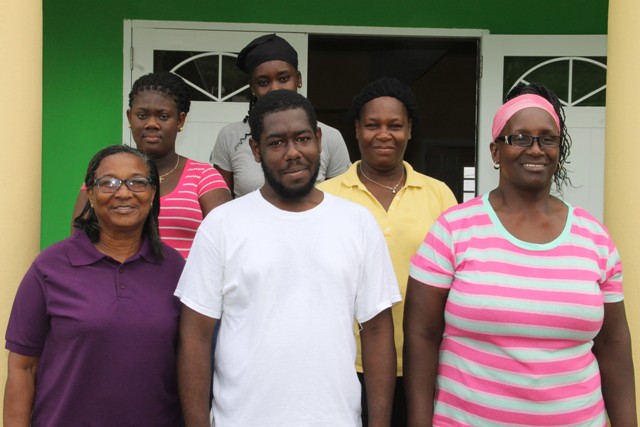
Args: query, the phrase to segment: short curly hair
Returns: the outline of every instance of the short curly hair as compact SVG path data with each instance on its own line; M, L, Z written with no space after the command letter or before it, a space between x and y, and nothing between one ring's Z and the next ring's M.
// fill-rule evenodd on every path
M264 117L273 113L295 109L301 109L305 112L314 133L317 133L317 117L314 109L310 101L306 98L298 93L286 90L275 90L267 94L259 99L249 113L249 123L252 137L256 142L260 142L260 137L264 129Z
M419 119L416 97L410 87L399 80L395 78L383 77L368 84L353 98L350 113L351 118L359 121L362 108L367 103L374 99L381 97L392 97L398 99L404 106L412 123L417 123Z

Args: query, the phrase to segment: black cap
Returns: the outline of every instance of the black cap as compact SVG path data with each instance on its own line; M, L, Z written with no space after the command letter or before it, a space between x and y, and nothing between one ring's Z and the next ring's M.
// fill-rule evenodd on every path
M255 39L242 49L237 58L236 64L239 69L249 74L259 65L268 61L281 60L288 63L297 69L298 65L298 58L297 53L293 47L285 40L275 34L268 34Z

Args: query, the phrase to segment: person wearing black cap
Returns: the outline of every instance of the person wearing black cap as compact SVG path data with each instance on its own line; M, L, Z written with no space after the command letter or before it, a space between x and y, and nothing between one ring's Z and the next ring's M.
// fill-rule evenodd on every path
M298 69L298 55L294 48L284 39L274 34L269 34L257 38L244 47L237 57L237 67L249 75L249 83L252 94L249 110L256 100L274 90L286 90L297 92L302 86L302 77ZM220 132L210 158L210 161L222 175L235 197L242 196L261 187L265 183L261 167L254 159L249 145L250 129L246 120L227 125ZM349 154L343 138L338 130L319 122L323 135L323 140L320 169L317 182L339 175L347 170L350 165Z

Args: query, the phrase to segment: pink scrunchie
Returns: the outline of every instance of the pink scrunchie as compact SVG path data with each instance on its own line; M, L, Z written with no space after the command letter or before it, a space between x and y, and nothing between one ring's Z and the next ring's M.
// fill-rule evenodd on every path
M560 130L560 123L559 118L554 108L549 101L539 95L531 94L524 94L512 99L501 106L494 117L492 129L492 137L494 141L499 136L507 122L514 114L523 109L533 107L542 109L548 112L553 118L559 130Z

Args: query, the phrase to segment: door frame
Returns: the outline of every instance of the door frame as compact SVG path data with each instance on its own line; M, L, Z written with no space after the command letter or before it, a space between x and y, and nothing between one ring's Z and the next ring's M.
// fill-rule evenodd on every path
M483 36L489 34L489 30L475 29L410 28L402 27L366 27L344 26L276 24L206 22L180 21L133 20L124 20L123 62L123 113L128 107L128 96L132 83L133 53L132 49L133 37L133 28L178 29L193 30L226 31L280 32L303 33L315 35L330 35L401 36L407 36L440 38L475 38L481 40ZM122 125L127 126L125 118Z
M483 142L487 140L486 135L490 135L491 117L501 104L503 64L502 57L496 57L496 50L503 56L523 54L523 44L527 46L525 55L546 56L599 56L603 45L606 56L606 36L597 35L492 35L488 30L474 29L415 28L397 27L364 27L342 26L240 23L140 20L124 20L123 66L123 133L127 133L127 125L124 113L128 107L128 95L132 82L133 54L132 50L133 36L133 28L176 29L214 31L299 33L309 35L382 36L394 37L399 36L434 38L462 38L479 40L480 69L476 89L476 114L477 126L475 140L476 153L475 180L476 194L481 194L493 188L497 182L497 177L492 169L488 149Z

